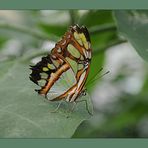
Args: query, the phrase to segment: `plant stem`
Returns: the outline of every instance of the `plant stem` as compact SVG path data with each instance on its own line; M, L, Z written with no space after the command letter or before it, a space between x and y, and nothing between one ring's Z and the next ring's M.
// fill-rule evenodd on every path
M95 34L108 31L116 31L117 28L116 28L115 24L111 23L109 24L105 24L97 26L91 27L89 30L90 34Z
M98 50L94 50L93 54L97 54L107 50L111 47L119 44L127 42L126 40L117 40L113 42L102 48Z
M32 60L32 59L37 57L46 55L50 53L49 51L39 51L34 53L33 53L29 55L23 57L21 61L25 62L28 61Z
M38 39L43 40L54 40L54 38L50 38L46 35L44 34L31 29L32 28L26 28L22 26L14 24L2 23L0 23L0 28L13 30L16 31L24 33L32 36Z
M30 61L32 59L37 57L46 55L50 53L49 51L39 51L35 53L33 53L31 54L23 57L22 60L23 61ZM118 40L104 47L99 50L97 50L93 51L93 54L97 54L102 52L106 50L115 45L127 42L126 40Z
M70 25L74 25L76 22L75 21L75 17L76 13L75 10L69 10L70 20Z

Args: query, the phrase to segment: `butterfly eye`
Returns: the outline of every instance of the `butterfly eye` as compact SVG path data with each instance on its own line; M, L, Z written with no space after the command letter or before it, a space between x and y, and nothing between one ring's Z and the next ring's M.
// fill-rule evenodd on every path
M85 68L87 68L89 64L90 63L88 59L87 59L81 63L83 64Z
M81 96L86 96L86 89L81 92Z
M83 96L86 96L86 91L84 91L83 94Z
M89 63L87 62L89 61L85 61L84 64L86 66L88 66Z

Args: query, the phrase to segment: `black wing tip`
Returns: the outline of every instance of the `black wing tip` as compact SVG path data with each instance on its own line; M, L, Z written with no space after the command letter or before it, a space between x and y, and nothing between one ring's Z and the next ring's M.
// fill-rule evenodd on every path
M70 27L72 31L73 32L77 31L79 33L84 33L86 37L87 41L91 42L90 39L89 33L87 27L83 25L81 27L77 24L74 25Z
M82 26L81 29L82 31L85 35L87 39L87 41L91 42L90 41L90 36L88 30L86 26Z
M38 80L33 77L32 76L30 73L29 79L33 82L38 85Z
M35 89L35 90L39 95L40 91L39 89Z
M47 94L45 94L41 93L42 89L35 89L35 90L38 94L43 96L47 99L48 99Z

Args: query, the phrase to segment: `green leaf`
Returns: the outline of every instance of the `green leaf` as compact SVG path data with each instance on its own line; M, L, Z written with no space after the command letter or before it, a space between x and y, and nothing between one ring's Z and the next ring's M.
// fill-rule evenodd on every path
M69 114L69 110L72 106L72 104L63 103L59 110L55 113L50 113L57 107L57 102L50 102L44 101L43 97L38 95L34 90L36 86L29 80L29 73L30 73L28 64L23 64L17 61L12 65L7 68L10 70L5 70L5 64L6 63L1 63L1 71L5 71L5 75L3 72L3 77L0 78L0 137L3 138L67 138L71 137L81 122L89 118L90 116L86 110L84 102L78 103L73 113ZM88 96L85 96L85 99L88 99L90 109L92 109L92 105ZM69 118L66 117L69 115ZM84 99L84 97L81 98Z
M78 25L84 25L88 27L88 28L96 25L99 25L107 23L112 23L113 21L112 15L112 11L102 10L91 10L89 11L84 15L81 17L78 23L80 24Z
M115 11L115 19L116 19L119 30L122 34L133 46L136 50L137 52L143 59L148 61L148 11L139 11L133 10L135 11Z
M90 92L92 90L94 85L98 82L99 79L94 81L95 82L91 83L91 80L95 79L94 78L98 73L100 69L101 69L104 62L105 55L103 54L105 53L100 53L96 54L93 54L93 57L92 58L90 70L86 84L87 84L86 87Z
M2 47L7 40L7 38L5 37L0 36L0 49L1 51Z
M103 48L108 46L110 44L117 41L118 39L115 31L111 32L113 31L108 31L110 32L104 32L92 35L91 36L91 43L93 48L93 52L95 52Z
M60 37L61 36L66 32L67 28L66 24L65 26L54 25L42 23L40 23L39 26L43 32L44 31L50 38L53 34Z
M144 82L143 88L142 89L142 93L147 93L148 87L148 78L147 76Z
M129 137L133 138L134 137L140 137L139 132L138 134L138 129L140 121L146 117L147 117L148 111L148 102L147 97L148 99L148 94L144 94L146 95L128 96L129 95L119 98L121 99L119 103L115 106L120 106L120 110L117 111L117 108L116 111L114 113L110 113L108 114L104 112L104 118L103 122L99 123L102 118L99 120L99 114L95 116L95 118L90 121L83 122L76 131L74 135L72 136L75 138L86 138L107 137L121 137L119 138ZM87 131L82 128L88 129Z
M2 79L2 78L5 74L6 73L8 72L11 67L14 63L11 59L11 62L10 60L6 61L8 60L1 62L0 63L0 79Z

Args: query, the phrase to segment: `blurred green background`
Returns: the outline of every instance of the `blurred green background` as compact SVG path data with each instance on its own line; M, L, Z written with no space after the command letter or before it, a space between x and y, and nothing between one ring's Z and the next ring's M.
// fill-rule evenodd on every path
M80 124L71 137L74 138L91 138L108 137L106 138L115 137L148 137L148 63L147 65L148 57L148 11L134 10L123 11L99 10L51 10L29 11L17 11L11 10L7 11L1 10L0 13L0 89L3 90L3 86L5 82L2 81L5 74L9 75L14 74L9 71L12 65L11 64L19 59L19 60L36 62L38 57L45 55L53 48L55 43L58 41L71 25L77 24L86 26L88 28L90 35L93 54L91 66L91 69L88 80L92 78L98 71L103 66L103 70L100 74L109 70L110 73L100 78L95 80L95 82L90 85L86 86L91 97L95 112L94 116L85 121ZM0 99L3 97L0 93ZM12 95L16 95L15 91ZM11 87L14 87L13 82Z

